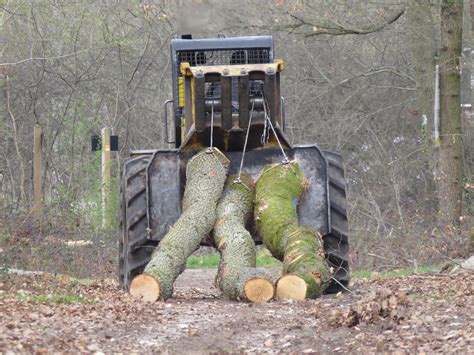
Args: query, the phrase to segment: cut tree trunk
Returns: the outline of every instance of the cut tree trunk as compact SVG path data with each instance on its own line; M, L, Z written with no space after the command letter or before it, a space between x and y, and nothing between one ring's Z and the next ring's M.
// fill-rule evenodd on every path
M254 216L258 231L267 247L275 257L283 261L283 276L278 280L276 290L278 298L300 299L309 298L314 298L322 294L329 284L331 273L325 259L322 239L319 233L307 227L299 226L296 206L307 186L308 182L299 169L297 163L292 162L288 164L266 166L256 184L256 198Z
M184 270L187 258L198 249L201 242L210 232L215 224L217 203L223 190L229 165L229 161L221 152L214 148L211 152L205 151L199 153L189 160L186 170L186 185L183 200L183 212L179 219L162 240L153 254L151 259L145 268L144 273L135 277L132 281L130 287L130 295L148 301L155 301L159 298L166 299L172 296L174 282L180 273Z
M271 277L264 272L255 268L256 264L256 247L252 237L245 227L252 213L254 194L254 185L252 179L246 175L241 177L242 183L235 183L236 176L231 176L227 180L222 197L217 207L217 218L213 233L215 245L221 254L221 258L216 279L216 284L229 299L244 299L254 302L265 302L271 300L274 295L274 285Z

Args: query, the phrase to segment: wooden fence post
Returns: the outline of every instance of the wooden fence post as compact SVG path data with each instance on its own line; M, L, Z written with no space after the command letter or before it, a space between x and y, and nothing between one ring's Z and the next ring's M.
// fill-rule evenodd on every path
M110 159L111 155L110 136L110 128L104 127L101 132L102 152L102 227L107 228L111 226L111 219L109 214L110 192L111 168Z
M34 128L34 151L33 174L34 205L33 212L34 218L41 219L42 215L43 194L42 193L42 129L40 125L36 124Z

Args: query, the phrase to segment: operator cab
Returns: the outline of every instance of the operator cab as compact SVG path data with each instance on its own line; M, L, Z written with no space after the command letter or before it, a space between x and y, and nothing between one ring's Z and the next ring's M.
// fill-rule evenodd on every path
M250 146L247 148L257 148L256 142L260 142L256 135L262 135L265 125L265 114L269 117L280 140L284 145L290 147L283 133L284 119L283 99L280 95L280 73L283 69L283 62L274 60L273 40L271 36L257 36L204 39L192 39L187 35L184 39L172 39L171 45L172 63L173 100L167 100L167 104L173 103L174 124L169 123L166 117L166 127L173 125L172 140L167 142L181 150L198 145L207 146L211 139L211 130L214 145L224 151L242 150L248 129ZM268 128L267 143L272 140L274 135Z

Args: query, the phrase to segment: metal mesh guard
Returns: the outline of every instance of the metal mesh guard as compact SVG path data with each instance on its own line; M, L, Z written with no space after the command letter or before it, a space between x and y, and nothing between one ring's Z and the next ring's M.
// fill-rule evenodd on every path
M251 49L241 49L231 50L227 49L223 50L207 50L179 51L176 52L176 66L175 71L177 75L176 81L182 76L179 69L182 62L189 62L191 67L201 65L205 66L218 65L224 65L228 64L232 65L243 64L262 64L270 62L270 48L253 48ZM216 82L217 83L206 83L206 98L208 99L220 97L220 83ZM249 95L252 96L257 95L261 84L251 82ZM177 107L176 115L182 115L184 110L180 107ZM237 90L233 89L233 97ZM177 98L180 94L176 92L175 94ZM236 101L235 97L232 101Z

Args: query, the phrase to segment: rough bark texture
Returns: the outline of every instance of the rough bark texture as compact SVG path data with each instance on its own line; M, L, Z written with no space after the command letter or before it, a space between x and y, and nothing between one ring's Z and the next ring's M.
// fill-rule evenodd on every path
M299 226L296 206L307 185L307 181L300 171L296 161L289 164L266 166L256 185L256 197L254 217L258 231L262 237L265 244L275 257L283 260L284 274L290 274L301 277L307 284L306 297L314 298L322 294L329 284L331 274L325 259L321 236L315 231L307 227Z
M423 164L427 171L435 172L437 153L434 149L432 138L434 129L434 108L435 68L439 38L439 25L433 15L435 9L440 10L431 3L421 0L417 0L412 2L406 12L409 29L407 35L411 51L411 62L413 66L413 71L416 82L417 105L419 109L419 119L422 127L423 151ZM427 191L434 191L436 187L434 183L433 175L427 177L427 183L426 187ZM423 122L423 115L426 115L427 121L425 126Z
M222 153L214 148L213 153L201 152L188 161L186 172L186 186L183 199L183 210L182 214L176 223L161 241L144 271L146 275L153 276L159 284L159 296L162 300L172 296L174 282L178 276L184 269L187 259L199 246L202 240L207 236L214 226L216 217L216 207L223 190L228 170L228 161Z
M417 90L416 90L418 105L420 111L420 115L426 114L428 118L428 138L433 130L433 104L435 81L435 68L437 52L437 24L433 16L433 4L422 0L416 0L411 3L406 13L408 25L410 29L407 33L412 56L411 60L415 77Z
M252 213L254 194L254 185L252 179L246 175L241 177L243 183L239 184L234 183L236 176L230 176L227 180L223 194L217 208L217 218L213 235L215 244L221 254L221 258L216 279L216 284L229 299L245 299L255 302L264 302L272 298L274 291L272 279L262 271L256 269L256 248L252 237L245 227Z
M462 177L462 146L460 84L459 58L461 57L462 43L462 20L463 4L462 0L442 0L441 5L441 38L440 63L440 117L441 125L440 129L439 174L436 178L438 184L439 202L439 218L441 223L449 223L458 224L462 211L463 188Z

